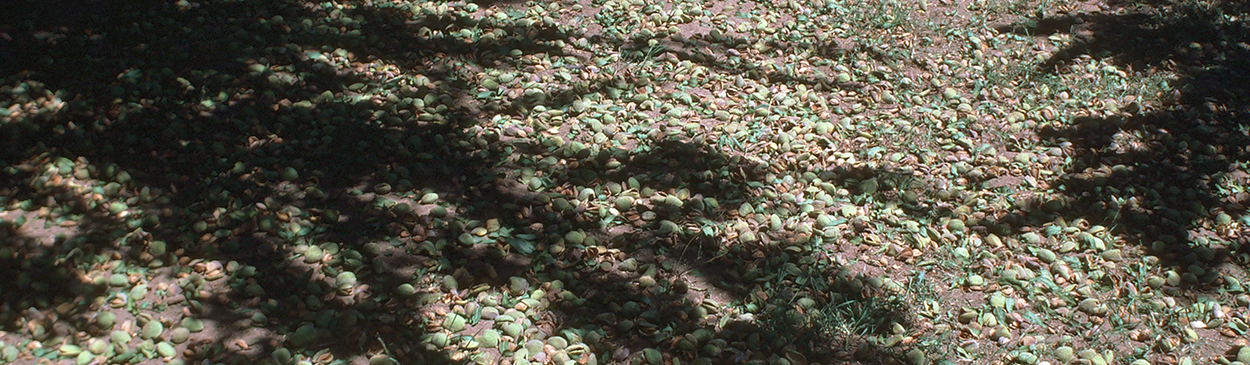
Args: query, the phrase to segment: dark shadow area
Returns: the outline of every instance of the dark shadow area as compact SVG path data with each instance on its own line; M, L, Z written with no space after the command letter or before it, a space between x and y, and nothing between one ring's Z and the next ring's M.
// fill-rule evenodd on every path
M107 283L88 280L80 275L81 271L71 264L80 260L92 261L96 259L76 257L94 252L90 243L83 244L84 248L75 247L74 242L67 241L64 235L46 243L37 238L22 234L18 225L12 221L1 221L0 226L0 239L8 244L0 250L0 274L9 279L0 284L0 325L7 329L22 329L24 334L38 341L54 341L74 335L81 328L94 329L92 319L82 314L79 308L88 306L91 300L107 291Z
M1060 188L1066 198L1049 201L1036 201L1008 220L1017 225L1047 221L1059 215L1071 223L1082 217L1085 225L1102 224L1129 242L1141 242L1146 252L1155 255L1182 273L1183 287L1206 288L1221 284L1220 266L1230 262L1243 267L1250 263L1232 259L1243 249L1247 194L1243 189L1249 181L1245 170L1250 144L1250 101L1248 97L1250 42L1250 30L1241 19L1250 14L1250 5L1235 1L1112 1L1114 15L1103 14L1064 16L1001 29L1022 34L1043 35L1050 31L1071 32L1075 45L1059 51L1041 66L1044 73L1075 69L1091 58L1108 60L1127 71L1130 78L1156 73L1173 73L1178 77L1170 86L1176 93L1160 96L1161 106L1144 110L1136 103L1121 105L1106 114L1075 118L1066 128L1044 127L1037 135L1052 146L1068 142L1063 149L1073 162L1051 185ZM1041 24L1064 23L1068 28L1041 29Z
M0 249L0 274L9 279L0 284L0 324L7 328L22 328L33 338L42 341L64 338L77 332L75 325L90 329L91 318L81 313L97 296L104 295L109 284L105 277L95 280L85 275L79 264L96 265L103 263L108 258L96 256L114 238L100 235L77 235L75 226L82 222L93 222L106 218L92 212L80 195L57 179L38 178L33 166L19 164L7 166L0 176L0 201L7 204L12 201L16 210L6 212L0 220L0 242L6 242Z
M1096 22L1107 18L1105 16L1085 14L1077 14L1075 15L1063 15L1052 17L1048 17L1037 19L1033 18L1027 19L1020 23L996 26L995 30L1001 33L1012 33L1033 36L1047 36L1058 33L1068 33L1072 31L1074 26L1088 22Z
M487 325L480 300L495 301L503 308L554 307L563 319L520 315L524 338L578 337L601 362L635 360L654 348L683 361L702 357L718 363L797 355L816 360L833 351L810 343L839 334L821 330L810 317L824 307L853 308L884 321L869 334L885 331L886 322L908 319L907 307L862 305L880 294L863 288L863 279L829 262L778 276L812 249L721 241L700 230L737 217L740 205L762 202L751 183L760 181L764 167L682 138L646 139L643 152L557 142L530 129L531 137L503 136L482 127L489 118L476 107L474 77L483 67L509 70L530 55L568 56L553 42L573 36L565 27L478 22L443 6L413 10L351 3L310 4L282 1L131 2L102 0L62 3L15 1L0 9L0 54L21 55L0 60L4 95L37 108L11 111L0 121L5 202L76 222L65 225L67 243L44 251L5 222L9 253L0 262L18 281L5 287L3 327L44 336L17 319L25 311L64 311L58 317L79 328L109 305L97 277L120 288L155 271L176 278L162 286L163 305L186 304L186 313L158 312L145 320L165 323L162 340L197 317L212 324L176 348L190 359L245 363L269 357L285 364L284 348L345 360L385 354L403 363L462 363L474 360L448 346L464 346ZM709 309L688 278L724 277L720 305ZM40 325L64 339L107 334L112 325L79 334L54 319ZM858 361L892 363L894 351L866 345L855 356ZM765 318L721 312L738 302L759 307ZM568 109L577 88L544 102L548 110ZM503 37L453 31L481 28L497 30ZM506 288L507 294L483 299L484 288ZM503 111L519 111L520 98L497 105ZM433 320L446 311L465 321ZM621 267L630 257L646 264L636 268ZM622 190L637 196L623 203ZM604 215L619 207L619 218Z

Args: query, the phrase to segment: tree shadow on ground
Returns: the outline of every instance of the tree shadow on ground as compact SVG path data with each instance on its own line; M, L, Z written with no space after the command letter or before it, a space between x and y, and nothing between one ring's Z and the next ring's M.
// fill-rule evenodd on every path
M1091 59L1110 61L1134 77L1167 71L1179 77L1170 85L1175 94L1160 95L1161 107L1143 110L1138 102L1106 101L1119 104L1103 115L1076 117L1069 126L1047 126L1038 131L1039 137L1055 145L1062 145L1073 164L1050 185L1062 189L1064 199L1035 202L1012 220L1021 222L1058 216L1085 226L1101 223L1129 242L1140 242L1144 250L1171 265L1181 274L1183 287L1209 288L1223 285L1221 268L1230 261L1244 268L1249 262L1243 259L1246 192L1246 171L1250 101L1247 97L1250 28L1237 19L1250 14L1250 8L1241 2L1211 1L1112 2L1115 14L1077 15L1047 18L1034 24L1066 24L1060 29L1041 30L1026 24L999 29L1024 34L1039 34L1045 31L1072 32L1073 45L1057 52L1041 66L1042 73L1075 70Z
M74 5L25 2L5 13L3 53L26 55L0 63L14 101L39 100L46 109L12 110L0 130L9 144L0 156L6 167L6 203L45 202L53 224L58 214L77 221L60 252L43 252L9 228L10 255L0 258L16 264L16 274L78 278L31 295L5 289L5 327L24 327L16 311L56 309L79 328L109 306L98 280L122 275L130 286L153 272L167 273L167 281L148 283L161 309L186 302L186 313L155 310L133 320L162 322L169 332L156 336L167 341L186 316L210 321L209 329L176 346L189 360L286 362L285 347L320 361L328 357L353 361L384 353L404 363L453 363L473 360L448 345L468 346L470 339L451 333L462 326L475 335L494 324L502 331L512 331L469 298L500 303L496 311L525 326L512 344L481 352L499 355L525 345L520 339L578 338L603 360L636 360L655 348L683 361L701 357L717 362L801 355L815 359L828 349L783 341L798 332L811 341L823 336L802 313L818 306L844 307L875 295L849 283L863 280L831 263L803 269L804 284L783 274L769 285L794 287L789 291L765 293L759 287L805 253L751 243L725 243L697 230L734 217L740 204L761 202L750 186L762 167L683 138L644 140L645 152L563 144L529 129L526 136L503 136L480 127L486 120L471 101L472 64L508 63L534 54L560 54L550 41L570 37L566 29L535 24L498 26L509 39L467 41L443 30L491 26L438 8L420 9L421 17L379 6L344 7L241 1L159 4L105 1ZM691 283L685 267L756 285L728 284L719 297L692 294L712 288ZM75 342L127 325L121 324L57 335ZM769 319L729 312L729 301L762 307ZM876 317L906 319L906 307L860 308ZM868 345L858 356L863 361L890 362L889 352ZM507 311L537 306L556 308L563 319ZM636 200L592 207L601 194L623 196L611 184ZM137 339L109 350L124 353L146 346ZM506 294L483 298L489 288L503 288ZM630 258L647 263L636 268L621 267ZM625 223L635 227L625 232L608 229ZM587 194L569 186L595 186Z
M95 260L83 256L97 252L92 246L96 244L87 237L71 237L55 229L42 231L38 238L26 233L33 229L21 227L26 223L25 217L6 214L5 219L0 221L0 239L7 244L0 249L0 274L9 279L0 284L0 293L4 294L0 301L0 324L6 328L21 328L32 338L42 341L54 338L61 338L77 332L76 326L89 323L91 319L76 310L75 306L84 306L97 296L103 295L107 287L107 282L96 282L78 275L73 264L80 260ZM38 194L47 199L75 200L75 194L63 190ZM30 210L38 209L30 205Z

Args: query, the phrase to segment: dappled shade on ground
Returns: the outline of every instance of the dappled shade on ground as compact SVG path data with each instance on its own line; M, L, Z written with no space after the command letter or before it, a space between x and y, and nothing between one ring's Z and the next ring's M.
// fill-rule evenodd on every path
M0 53L25 55L1 59L0 162L0 275L17 279L0 283L0 360L74 359L81 363L186 361L292 363L740 363L744 364L1015 362L1214 362L1250 351L1232 341L1250 329L1241 236L1245 234L1244 5L1220 1L1054 2L901 1L667 2L589 0L553 2L83 2L81 7L27 0L0 4Z
M1117 14L1077 14L1043 19L1035 24L1063 22L1069 25L1056 31L1073 36L1073 44L1060 50L1040 66L1044 72L1085 69L1088 59L1106 59L1138 74L1174 72L1178 78L1169 85L1176 91L1159 97L1164 104L1143 109L1140 101L1107 100L1106 114L1076 117L1069 126L1046 126L1039 131L1039 137L1060 143L1072 154L1073 166L1053 185L1062 186L1070 201L1053 203L1048 213L1081 218L1116 229L1181 270L1189 271L1190 264L1202 268L1186 284L1219 285L1221 265L1230 261L1244 267L1250 262L1240 257L1245 244L1238 237L1234 216L1243 216L1250 195L1238 188L1250 180L1244 171L1250 139L1250 101L1247 96L1250 29L1234 18L1250 10L1241 2L1218 2L1209 6L1183 1L1123 2ZM1017 33L1050 34L1031 27L1009 28Z
M827 259L809 258L808 235L781 246L764 244L782 235L727 242L707 230L763 200L750 184L763 178L764 162L725 154L695 139L643 132L625 148L587 146L522 125L497 128L486 109L536 114L556 128L560 121L535 110L573 112L573 102L587 103L586 95L635 80L591 79L564 93L555 88L484 105L475 99L477 71L498 69L513 75L537 55L581 63L560 45L575 34L568 25L467 17L463 6L429 5L413 11L382 5L279 2L211 1L91 4L91 11L47 3L24 2L6 14L4 53L24 55L4 60L5 89L20 103L35 98L44 110L10 109L2 126L5 202L21 210L6 218L5 273L21 279L5 284L3 323L13 336L81 346L80 352L61 348L64 357L209 359L228 362L344 359L391 356L403 363L440 363L511 357L523 347L532 359L599 357L600 363L652 357L732 360L817 357L834 349L811 341L847 334L824 332L803 313L826 306L853 309L857 315L904 321L906 307L888 300L859 303L886 293L863 289L863 279ZM855 336L888 331L887 321L873 319ZM890 356L868 345L858 356L869 361L888 361ZM749 302L762 318L736 314L729 302ZM96 350L99 337L115 344ZM691 283L706 273L709 283Z

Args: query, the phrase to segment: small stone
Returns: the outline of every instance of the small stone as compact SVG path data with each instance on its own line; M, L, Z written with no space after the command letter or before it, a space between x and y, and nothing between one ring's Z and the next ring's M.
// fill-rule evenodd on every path
M283 348L277 348L271 355L272 359L277 363L283 365L291 363L294 359L289 349Z
M158 354L162 357L173 357L176 353L175 348L168 342L161 342L156 344L156 350Z
M76 365L85 365L90 364L94 360L95 356L94 354L87 352L82 352L77 355L75 362Z
M503 334L511 337L515 339L519 337L524 327L521 324L513 322L507 322L503 324L502 329Z
M913 349L907 353L906 356L908 363L915 365L921 365L925 363L926 357L923 351L919 349Z
M310 264L320 262L323 257L324 253L320 247L316 246L310 246L304 253L304 262Z
M962 220L956 219L950 219L947 224L947 229L953 232L963 232L965 228L965 224Z
M110 339L114 344L126 346L132 339L131 335L127 331L115 330L110 335Z
M467 322L466 318L455 313L450 313L444 320L442 324L444 328L453 332L457 332L461 330L466 326Z
M1006 298L1002 294L998 293L994 293L990 298L990 302L991 306L998 308L1004 308L1006 304Z
M191 317L187 317L181 321L181 325L189 331L193 333L197 333L203 330L204 326L203 322L199 319Z
M493 348L498 346L500 339L500 332L496 330L492 329L486 329L480 334L476 338L480 345L489 348Z
M59 347L58 351L61 356L65 357L76 356L84 351L80 347L72 344L64 344Z
M345 271L336 275L336 279L335 283L337 287L342 288L349 288L355 286L357 282L357 279L354 273L349 271Z
M486 307L482 307L481 312L481 319L488 320L495 320L495 317L499 316L499 308L492 306L488 306Z
M141 337L145 339L153 339L159 337L163 333L164 329L163 324L156 320L152 320L145 324L142 329Z
M430 343L437 347L447 347L450 343L450 337L446 333L440 332L429 335L431 336L429 338Z
M103 354L108 348L108 343L100 339L93 339L89 342L87 350L91 353L98 355Z
M654 365L663 365L663 359L662 354L659 350L652 348L647 348L643 350L643 356L647 364Z
M1093 298L1087 298L1079 303L1078 307L1081 311L1091 315L1100 315L1106 312L1106 308L1102 306L1098 300Z
M1017 354L1015 358L1017 362L1029 365L1037 363L1038 357L1034 354L1030 352L1022 352Z
M392 358L384 354L377 354L369 359L369 365L392 365L398 363Z
M98 314L95 320L96 325L102 329L111 329L115 324L115 315L111 312L106 312Z
M585 242L586 236L583 232L574 230L576 231L571 231L565 234L565 240L569 242L577 245L581 245Z
M416 289L413 285L408 283L405 283L398 286L396 290L399 294L406 297L410 297L416 293Z
M176 344L181 344L185 342L189 339L190 335L190 330L184 327L172 329L170 336L170 341Z
M637 262L634 258L629 258L618 264L618 269L625 271L636 271L638 267Z
M0 351L0 359L1 359L7 362L12 362L16 360L20 354L20 349L12 345L6 345Z
M299 347L308 344L317 338L318 332L312 324L305 324L297 329L293 334L288 335L288 340L290 340L292 345Z
M499 83L492 78L487 77L483 79L480 83L481 86L487 90L493 91L499 89Z
M108 282L110 286L120 287L123 286L128 285L128 278L125 274L115 273L109 276Z
M860 188L861 192L865 195L871 195L876 193L879 187L878 179L867 179L860 183Z
M991 337L996 340L1006 339L1010 339L1011 335L1009 330L1005 325L1000 325L996 327Z
M951 100L959 98L960 95L958 91L952 88L945 88L942 94L943 98L947 100Z
M1091 364L1102 365L1106 365L1106 359L1100 354L1093 350L1086 349L1079 352L1078 355L1081 359L1087 360Z
M553 347L558 350L562 350L568 347L568 341L564 338L560 336L554 336L547 339L547 344Z
M157 240L159 241L153 241L148 244L148 250L150 254L157 257L165 255L167 248L166 242Z
M535 339L531 339L525 343L524 348L531 353L537 354L543 352L544 343L540 340Z
M529 291L529 284L527 280L523 278L514 276L510 278L509 291L514 295L521 295Z
M293 181L297 179L299 175L297 169L290 167L285 167L281 172L281 178L286 181Z
M253 326L259 327L263 327L268 325L268 317L262 311L257 311L252 314L251 320Z
M1069 346L1062 346L1054 350L1055 358L1064 363L1070 362L1074 357L1074 349Z
M1052 251L1048 249L1042 248L1037 250L1036 255L1038 259L1045 263L1049 264L1050 263L1054 263L1057 259L1057 255Z
M1030 162L1033 157L1031 153L1027 152L1022 152L1014 155L1014 161L1022 164L1026 164Z

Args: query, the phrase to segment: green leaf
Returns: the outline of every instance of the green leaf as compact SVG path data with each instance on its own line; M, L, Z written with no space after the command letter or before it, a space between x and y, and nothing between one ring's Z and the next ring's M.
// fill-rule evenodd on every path
M517 252L523 255L529 255L534 252L534 245L529 241L517 238L512 238L505 241Z
M492 232L489 236L497 238L502 238L511 237L513 229L510 227L501 227L494 232Z

